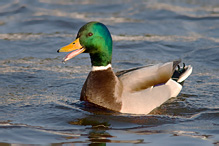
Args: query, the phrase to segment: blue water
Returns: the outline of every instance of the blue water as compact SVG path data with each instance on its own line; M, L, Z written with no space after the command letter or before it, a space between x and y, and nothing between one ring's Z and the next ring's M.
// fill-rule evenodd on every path
M56 0L0 0L0 145L6 146L11 145L15 146L21 144L58 145L85 145L89 144L110 145L131 145L135 144L142 145L219 145L219 140L219 42L219 2L215 0L206 1L202 0L177 1L173 0L161 1L126 0L104 1L94 0L90 1ZM82 86L91 68L89 54L82 54L64 64L61 62L66 53L55 53L61 47L73 41L80 27L90 21L99 21L107 25L112 35L114 43L113 58L113 67L115 71L144 65L170 61L181 58L185 63L193 65L193 72L184 84L183 89L177 98L172 98L160 107L156 109L149 115L135 115L123 114L97 109L86 109L79 99Z

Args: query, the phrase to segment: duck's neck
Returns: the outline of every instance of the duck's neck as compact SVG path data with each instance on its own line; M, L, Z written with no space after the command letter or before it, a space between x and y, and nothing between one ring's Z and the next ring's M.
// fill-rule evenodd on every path
M110 55L111 51L110 53L106 52L101 52L103 53L96 53L92 54L90 53L91 62L92 66L102 66L106 67L107 65L111 64L112 55Z

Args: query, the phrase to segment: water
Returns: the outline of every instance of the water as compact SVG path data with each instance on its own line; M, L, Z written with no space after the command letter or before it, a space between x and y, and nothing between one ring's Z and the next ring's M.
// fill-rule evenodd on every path
M139 1L130 0L102 1L94 0L90 1L56 0L0 0L0 7L0 124L0 145L38 144L43 145L84 145L88 144L113 145L131 145L135 144L144 145L219 145L219 92L218 88L219 78L219 1L194 0L182 1L169 0L165 2L157 0ZM106 24L112 34L114 42L113 65L115 71L144 65L170 61L180 58L187 64L191 64L194 68L192 75L187 80L179 96L168 101L149 115L135 115L123 114L97 109L86 109L79 99L80 91L90 69L90 60L88 54L82 54L64 64L61 62L66 53L55 53L61 47L73 41L79 28L89 21L99 21Z

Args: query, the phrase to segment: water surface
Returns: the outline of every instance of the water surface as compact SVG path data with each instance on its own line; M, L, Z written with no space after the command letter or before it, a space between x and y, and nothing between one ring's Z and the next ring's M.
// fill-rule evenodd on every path
M0 7L0 124L0 145L38 144L43 145L79 145L83 144L130 145L136 144L143 145L219 145L219 85L219 4L217 0L206 1L202 0L180 1L170 0L165 2L161 1L143 0L136 1L132 0L102 1L94 0L90 1L56 0L0 0ZM82 86L91 68L89 54L82 54L64 64L60 61L66 54L56 54L57 49L73 41L79 28L89 21L99 21L106 24L112 34L114 43L113 58L113 67L115 71L144 65L170 61L181 58L187 64L191 64L194 68L192 75L187 79L181 92L177 98L172 98L160 107L156 109L149 115L135 115L123 114L97 109L87 109L79 100Z

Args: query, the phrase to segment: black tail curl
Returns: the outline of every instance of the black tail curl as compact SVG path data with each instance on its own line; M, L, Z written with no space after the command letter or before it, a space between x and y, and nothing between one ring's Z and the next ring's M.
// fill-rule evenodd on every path
M171 78L175 81L177 82L179 78L187 69L187 67L186 67L184 62L182 67L181 68L178 64L177 67L179 69L175 69L175 70ZM184 82L184 81L179 83L181 84L182 86Z

